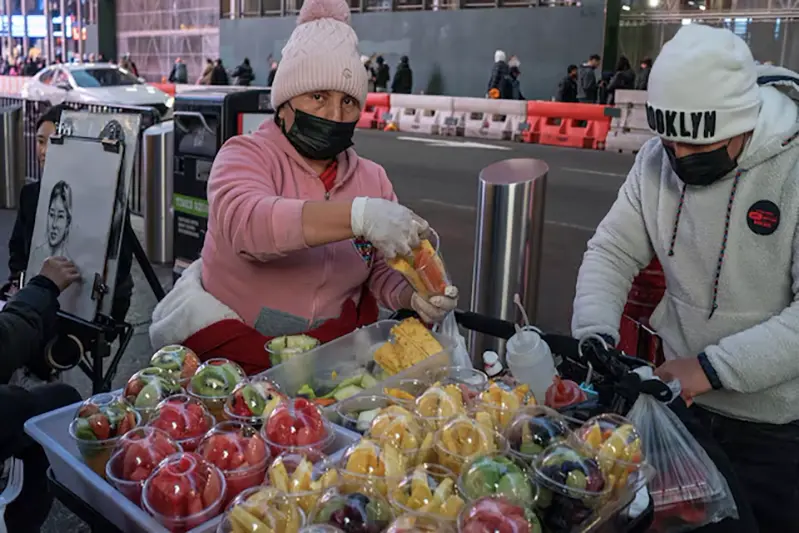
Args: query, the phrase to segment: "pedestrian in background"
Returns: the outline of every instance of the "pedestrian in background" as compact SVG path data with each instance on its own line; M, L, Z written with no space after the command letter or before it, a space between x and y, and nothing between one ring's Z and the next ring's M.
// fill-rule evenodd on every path
M368 83L368 92L375 92L375 75L372 66L372 59L370 56L362 55L361 60L367 73Z
M511 66L509 72L509 78L511 89L511 99L516 100L525 100L525 99L521 91L519 77L521 72L518 66Z
M375 82L375 92L388 92L388 84L390 80L390 71L389 67L382 56L378 56L376 59L376 66L374 74Z
M624 56L621 56L618 61L613 75L607 87L607 94L606 101L609 106L615 104L615 91L619 89L624 90L632 90L635 86L635 74L628 59Z
M198 79L197 84L204 85L211 85L211 75L214 68L214 63L212 59L208 58L207 57L205 66L201 75Z
M578 93L577 81L578 75L578 66L573 64L567 67L567 74L560 82L557 90L556 101L562 102L577 103L578 101L577 95Z
M600 63L601 59L599 55L595 54L590 56L589 60L582 65L578 70L577 85L577 97L579 102L586 103L597 103L598 99L598 92L599 86L595 72Z
M494 58L495 62L493 67L487 89L487 95L491 98L492 90L496 90L498 94L497 98L504 99L510 99L512 90L509 77L510 73L509 66L506 60L506 56L505 52L501 50L496 50Z
M409 57L405 55L400 58L400 62L396 69L392 83L392 92L399 94L411 94L413 86L413 76L412 71L409 65Z
M188 84L188 74L186 65L182 61L182 60L179 56L175 61L171 70L168 80L170 83L183 84Z
M245 57L242 63L234 69L232 75L236 80L236 85L241 86L250 86L254 78L254 72L250 64L249 59Z
M652 59L647 57L642 60L640 64L640 70L636 77L635 84L635 90L642 90L646 91L648 87L648 83L650 70L652 66Z
M267 87L272 87L277 71L278 67L278 62L276 61L271 61L270 68L270 70L267 81Z
M227 72L224 67L221 58L216 60L212 69L210 77L210 85L221 86L229 85L229 80Z

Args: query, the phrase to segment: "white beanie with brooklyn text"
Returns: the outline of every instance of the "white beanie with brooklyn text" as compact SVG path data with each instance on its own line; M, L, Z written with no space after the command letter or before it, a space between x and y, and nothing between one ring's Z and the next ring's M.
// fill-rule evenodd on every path
M752 130L756 124L761 102L757 81L756 65L748 45L729 30L696 24L690 24L682 27L672 39L664 45L651 70L648 86L647 118L650 129L664 140L703 145L718 142Z

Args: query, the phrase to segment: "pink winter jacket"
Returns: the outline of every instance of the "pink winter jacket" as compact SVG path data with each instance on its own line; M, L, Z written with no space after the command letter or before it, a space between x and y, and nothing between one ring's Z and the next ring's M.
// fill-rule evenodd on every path
M391 269L368 242L353 239L312 248L307 247L302 230L302 212L305 201L350 200L360 196L377 197L396 201L396 196L383 168L374 162L361 158L351 148L339 155L337 176L334 187L327 193L319 177L304 161L274 123L265 121L254 134L234 137L223 146L214 162L208 184L209 217L202 255L203 263L202 280L205 290L233 310L247 323L267 335L280 335L300 332L326 319L338 317L343 303L348 299L359 300L365 282L381 305L390 309L400 308L399 295L408 284L402 275Z

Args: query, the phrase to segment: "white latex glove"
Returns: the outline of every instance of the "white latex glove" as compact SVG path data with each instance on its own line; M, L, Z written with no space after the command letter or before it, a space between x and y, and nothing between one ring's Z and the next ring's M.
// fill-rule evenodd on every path
M411 308L418 313L420 317L425 323L432 324L436 324L442 322L446 315L457 307L458 299L458 289L454 286L447 286L443 295L432 296L429 300L424 298L415 292L411 298Z
M398 255L408 255L420 242L420 235L428 229L429 225L425 220L419 217L409 209L395 202L378 198L358 197L353 200L351 211L351 227L354 235L370 241L387 259L391 259Z

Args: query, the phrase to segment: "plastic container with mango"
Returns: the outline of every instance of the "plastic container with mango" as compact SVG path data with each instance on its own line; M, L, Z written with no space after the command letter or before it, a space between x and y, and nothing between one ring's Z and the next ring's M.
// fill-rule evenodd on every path
M410 255L396 257L387 261L390 267L402 273L417 292L426 299L431 296L444 294L446 287L450 285L450 279L443 261L439 248L440 241L437 233L430 229L418 247L412 250Z

